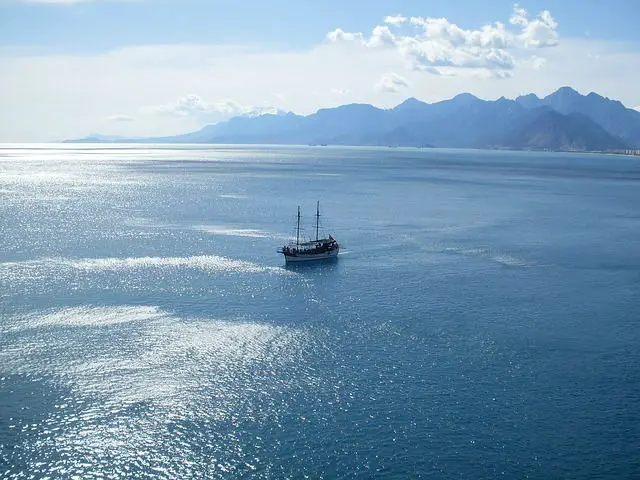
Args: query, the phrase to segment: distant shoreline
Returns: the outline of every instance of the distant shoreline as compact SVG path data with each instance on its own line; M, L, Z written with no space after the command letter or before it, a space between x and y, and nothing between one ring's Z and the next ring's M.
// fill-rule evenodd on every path
M180 143L137 141L96 141L74 140L65 140L57 142L0 142L0 146L19 145L29 146L40 145L111 145L115 146L128 145L144 145L157 147L170 146L174 147L179 146L187 148L191 146L205 146L214 148L222 146L229 147L235 146L240 147L297 147L320 148L365 148L388 149L435 150L441 149L446 150L463 150L521 152L560 153L595 154L611 155L633 157L640 157L640 149L591 150L533 149L523 149L500 147L443 147L430 145L426 146L396 145L358 145L336 144L312 144L252 143Z
M611 155L628 156L640 156L640 150L628 149L624 150L604 151L594 151L584 152L587 153L595 153Z

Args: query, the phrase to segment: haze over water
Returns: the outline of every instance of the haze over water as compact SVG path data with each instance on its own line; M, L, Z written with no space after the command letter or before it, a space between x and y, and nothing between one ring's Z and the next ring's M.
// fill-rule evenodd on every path
M100 145L4 145L0 149L0 478L352 478L636 478L640 477L640 163L634 158L593 155L484 151L312 147ZM301 205L306 232L312 235L316 199L320 201L323 225L342 245L340 258L334 263L286 268L276 249L292 236L297 205Z

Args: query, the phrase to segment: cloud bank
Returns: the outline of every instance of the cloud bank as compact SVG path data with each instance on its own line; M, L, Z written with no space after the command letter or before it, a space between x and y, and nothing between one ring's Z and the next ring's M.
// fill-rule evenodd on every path
M550 12L546 10L534 17L530 16L527 11L516 4L509 22L515 27L511 29L499 21L485 25L478 29L463 29L446 18L389 16L384 19L385 25L376 25L368 37L360 32L346 32L339 28L327 33L327 39L333 43L352 43L368 49L390 49L398 53L410 69L441 75L465 75L474 74L481 77L493 76L499 78L509 77L516 66L522 50L557 46L559 41L558 24L553 18ZM414 31L410 34L401 33L407 23Z
M247 115L252 116L266 114L281 114L285 112L275 107L269 106L248 106L229 99L217 102L205 102L199 95L193 94L188 94L173 102L161 105L140 107L140 112L144 114L157 115L164 115L181 117L211 114L219 114L226 116Z

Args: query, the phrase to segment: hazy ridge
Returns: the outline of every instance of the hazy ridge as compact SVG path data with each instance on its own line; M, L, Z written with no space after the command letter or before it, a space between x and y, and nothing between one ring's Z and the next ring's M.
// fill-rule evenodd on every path
M381 109L368 104L352 104L322 109L313 114L303 116L291 113L235 117L188 134L140 139L118 139L97 135L66 142L204 143L223 144L281 144L350 145L475 148L540 149L574 151L631 149L640 148L640 112L627 108L620 102L592 93L583 95L569 87L563 87L542 99L531 93L514 99L501 98L493 101L482 100L466 92L450 99L430 104L411 97L392 109Z

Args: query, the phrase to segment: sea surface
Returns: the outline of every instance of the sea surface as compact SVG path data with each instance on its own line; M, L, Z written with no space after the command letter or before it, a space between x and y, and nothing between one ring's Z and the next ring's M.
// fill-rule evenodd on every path
M0 479L135 479L298 478L640 479L640 159L619 156L434 149L245 146L61 145L0 145ZM316 201L320 200L322 231L332 234L343 245L337 261L288 268L276 250L293 236L298 204L305 233L312 236Z

